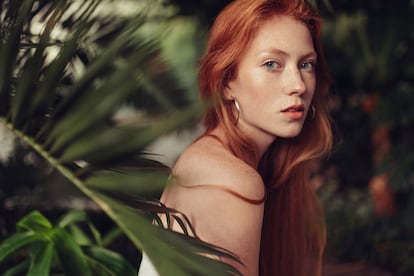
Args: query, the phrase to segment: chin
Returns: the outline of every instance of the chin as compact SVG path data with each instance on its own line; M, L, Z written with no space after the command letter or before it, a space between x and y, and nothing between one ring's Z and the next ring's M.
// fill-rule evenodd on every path
M294 138L296 137L301 133L302 129L302 128L298 129L297 129L289 131L282 133L279 134L278 137L285 138Z

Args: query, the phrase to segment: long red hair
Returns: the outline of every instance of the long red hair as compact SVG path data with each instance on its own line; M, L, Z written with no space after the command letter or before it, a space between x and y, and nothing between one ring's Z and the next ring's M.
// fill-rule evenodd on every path
M330 151L332 144L332 135L330 121L327 109L329 78L322 50L320 34L321 29L320 18L316 10L304 0L236 0L228 5L217 17L211 29L206 51L201 61L199 72L199 84L201 99L208 101L213 100L215 104L206 112L204 120L207 134L219 125L223 125L230 149L237 156L253 167L257 167L266 186L267 193L262 233L260 260L260 275L300 276L305 275L320 275L322 256L325 244L325 227L323 213L316 195L309 182L308 167L309 161L325 154ZM297 137L289 139L277 138L260 160L253 142L243 135L236 126L232 102L224 97L223 92L229 81L236 77L238 63L262 24L277 15L287 15L305 23L312 37L318 60L316 67L316 89L312 103L315 108L315 112L310 111L301 132Z

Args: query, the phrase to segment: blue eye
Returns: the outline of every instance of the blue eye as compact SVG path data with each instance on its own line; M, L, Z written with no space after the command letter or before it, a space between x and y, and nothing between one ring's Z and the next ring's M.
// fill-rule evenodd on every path
M314 70L315 68L315 62L311 61L307 62L304 62L300 64L300 69L309 70Z
M264 65L266 69L270 70L274 70L280 68L280 65L275 61L267 61L269 62L265 62Z

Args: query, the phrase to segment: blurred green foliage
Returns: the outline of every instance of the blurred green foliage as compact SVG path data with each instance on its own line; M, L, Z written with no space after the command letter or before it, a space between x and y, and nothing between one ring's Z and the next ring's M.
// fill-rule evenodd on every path
M324 22L323 41L326 57L331 71L333 100L331 108L336 126L337 144L332 156L323 163L318 176L325 181L319 192L324 205L328 224L328 244L327 257L339 262L366 261L383 266L399 275L414 275L414 178L414 67L414 2L410 0L392 1L366 0L337 0L333 1L315 0ZM145 34L152 33L161 38L162 48L154 55L174 66L174 70L160 73L156 70L150 70L149 81L130 97L130 102L139 108L149 108L149 113L157 115L182 108L197 101L196 69L198 57L202 54L208 29L217 13L230 1L210 0L197 1L181 0L164 0L156 3L163 3L153 9L162 13L155 12L150 20L157 25L162 21L161 28L146 29ZM78 57L85 63L90 62L87 58L94 49L86 48ZM98 41L104 49L111 40L111 35L102 35ZM31 165L28 173L15 178L25 184L27 176L36 175ZM167 95L159 92L170 88L175 80L179 84ZM1 177L13 175L12 171L0 167ZM0 196L4 198L9 188L5 188ZM67 75L64 80L69 83L74 81ZM13 185L7 184L11 189L19 190ZM21 170L15 162L13 169ZM156 63L158 69L164 68ZM159 95L159 99L152 96Z
M144 251L154 264L160 275L217 275L238 274L234 267L208 256L216 255L238 260L232 253L203 242L194 235L180 234L171 230L172 221L184 225L177 212L161 204L157 199L167 183L169 172L167 167L151 159L145 148L156 139L169 132L192 123L203 109L202 105L190 102L170 66L162 57L159 37L169 12L159 14L152 12L161 5L155 1L123 2L136 12L128 15L114 13L110 8L117 3L110 1L32 0L0 1L0 114L1 138L11 135L16 141L13 159L5 157L0 172L2 205L12 209L21 207L20 201L36 198L29 192L45 186L42 180L49 178L52 184L61 187L62 182L69 184L83 196L79 198L108 216L137 249ZM31 275L48 275L54 266L52 261L57 256L62 270L68 275L93 275L88 270L95 270L97 275L131 275L138 265L129 266L120 256L101 247L83 250L73 237L78 233L65 231L62 225L54 226L41 213L33 212L17 221L17 233L9 232L9 221L1 225L0 262L5 266L1 273L8 271L14 275L24 271ZM134 105L136 111L132 120L127 120L118 113L126 104ZM24 247L25 258L19 259L16 267L10 269L5 262ZM46 196L46 203L34 206L25 203L23 209L40 207L54 209L59 204ZM17 169L17 174L24 174L27 167L34 177L20 178L10 173L10 168ZM161 213L168 219L164 229L153 224L153 219L159 222ZM23 165L13 163L21 160L14 155L23 149ZM2 209L2 219L6 220L10 211ZM17 184L23 184L10 192L6 188ZM79 203L68 208L84 208ZM69 197L62 190L61 199ZM95 238L100 234L92 228ZM27 189L25 194L18 193Z
M51 222L38 211L34 211L19 220L17 224L17 232L0 243L0 263L8 258L9 262L3 275L20 275L24 274L34 276L62 273L66 275L136 275L136 271L122 255L105 247L121 234L120 230L116 228L103 235L89 219L84 211L71 211L62 216L54 226Z
M379 264L400 275L413 275L414 271L414 177L414 113L411 107L414 103L414 54L412 50L414 43L414 3L410 1L375 1L332 1L333 12L323 11L324 19L324 42L326 54L332 75L334 96L333 113L337 126L339 142L336 150L326 165L329 170L334 170L335 174L329 178L321 193L327 215L329 254L343 261L363 260Z

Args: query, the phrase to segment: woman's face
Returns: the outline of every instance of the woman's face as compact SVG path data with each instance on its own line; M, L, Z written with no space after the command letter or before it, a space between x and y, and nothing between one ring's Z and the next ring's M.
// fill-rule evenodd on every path
M240 112L237 126L260 146L268 146L278 137L288 138L297 136L301 131L313 97L316 83L315 74L315 64L317 58L310 33L304 23L300 22L289 16L276 16L263 24L238 64L236 76L228 85L225 94L228 99L234 98L240 106Z

